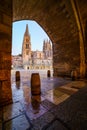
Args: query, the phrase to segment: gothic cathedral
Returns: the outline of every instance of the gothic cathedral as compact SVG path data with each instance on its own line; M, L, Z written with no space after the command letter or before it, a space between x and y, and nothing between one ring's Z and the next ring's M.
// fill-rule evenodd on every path
M33 51L31 49L31 40L28 28L28 24L27 23L26 28L24 35L22 47L22 60L23 68L26 69L52 69L52 48L50 40L49 41L47 40L45 41L44 39L43 44L43 51L37 51L39 50Z

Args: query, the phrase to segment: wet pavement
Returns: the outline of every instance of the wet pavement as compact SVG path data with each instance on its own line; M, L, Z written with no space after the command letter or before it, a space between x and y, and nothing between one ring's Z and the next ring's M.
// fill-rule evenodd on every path
M41 95L36 95L32 96L31 91L30 75L29 75L27 71L26 73L22 72L21 75L21 81L19 82L15 82L15 77L16 76L12 75L12 92L13 104L11 104L7 105L0 109L0 130L87 130L87 82L86 80L78 81L71 81L71 79L57 78L47 78L46 75L41 77Z

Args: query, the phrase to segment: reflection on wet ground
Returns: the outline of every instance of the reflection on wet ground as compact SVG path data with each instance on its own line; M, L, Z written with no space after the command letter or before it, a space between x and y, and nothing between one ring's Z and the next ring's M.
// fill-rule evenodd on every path
M73 81L72 83L71 79L56 78L50 77L52 78L47 78L46 73L44 74L42 71L40 74L42 73L41 80L41 95L32 95L31 92L31 86L30 79L31 74L30 72L22 71L21 74L21 80L16 82L15 81L15 72L12 73L12 87L13 103L3 107L0 111L0 130L66 130L70 129L73 130L80 130L79 128L86 130L87 126L85 122L87 122L87 107L86 103L87 95L87 82L85 81ZM81 107L83 105L86 107ZM85 98L81 98L81 96L83 97Z

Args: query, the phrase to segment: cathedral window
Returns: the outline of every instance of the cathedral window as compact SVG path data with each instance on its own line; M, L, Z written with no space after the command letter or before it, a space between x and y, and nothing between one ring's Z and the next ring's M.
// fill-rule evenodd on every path
M29 49L29 44L26 44L26 49Z

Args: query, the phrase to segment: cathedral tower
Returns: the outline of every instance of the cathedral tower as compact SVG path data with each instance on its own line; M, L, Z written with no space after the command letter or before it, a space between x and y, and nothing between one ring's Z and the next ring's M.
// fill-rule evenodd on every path
M48 41L49 40L44 40L43 43L43 48L44 58L47 59L51 57L52 57L52 48L50 40Z
M31 56L31 47L30 36L28 28L28 24L26 24L26 29L24 35L22 47L22 54L23 66L28 65L30 64Z

